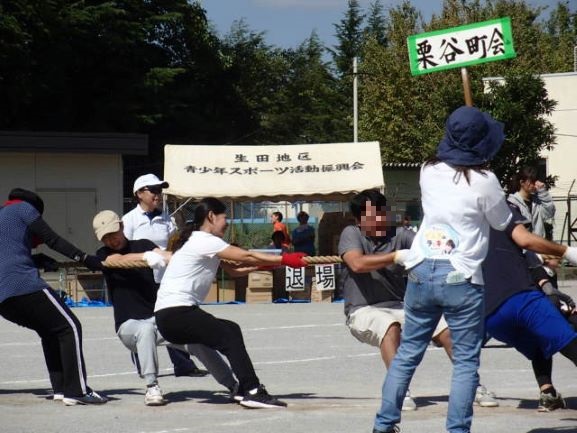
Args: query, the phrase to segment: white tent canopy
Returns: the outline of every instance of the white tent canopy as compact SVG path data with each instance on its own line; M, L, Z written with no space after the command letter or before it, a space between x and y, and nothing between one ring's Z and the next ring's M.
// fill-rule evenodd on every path
M267 146L214 146L192 145L165 145L164 179L170 184L165 193L176 196L197 199L210 196L225 200L248 201L344 200L350 195L369 188L385 188L378 142L360 142L356 143L341 143Z

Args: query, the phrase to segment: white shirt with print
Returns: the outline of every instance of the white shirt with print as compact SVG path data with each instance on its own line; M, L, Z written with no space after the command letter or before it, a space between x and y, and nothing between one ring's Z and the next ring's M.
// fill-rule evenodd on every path
M198 305L203 302L208 294L220 263L220 258L216 255L230 245L222 239L204 231L194 231L181 249L174 253L167 267L158 292L155 307L155 312L170 307Z
M470 185L466 180L463 174L459 174L450 166L444 163L438 163L433 165L425 165L421 168L420 181L424 218L414 240L405 264L407 269L412 268L427 258L449 260L454 268L476 284L483 284L481 265L487 253L490 227L503 231L511 219L511 213L506 203L504 193L495 175L489 171L482 173L470 170Z

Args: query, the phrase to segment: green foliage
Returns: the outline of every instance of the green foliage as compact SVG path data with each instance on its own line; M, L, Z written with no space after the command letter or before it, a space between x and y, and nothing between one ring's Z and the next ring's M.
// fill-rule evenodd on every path
M360 5L358 0L347 0L347 9L344 16L339 23L334 25L336 31L336 35L338 43L334 50L331 51L337 72L341 76L350 75L352 71L352 61L355 56L359 56L361 47L363 40L363 31L361 27L365 17L361 10Z
M490 112L493 116L504 123L506 139L497 157L491 164L494 171L504 186L508 185L512 176L518 172L522 166L538 166L540 151L544 149L550 150L555 145L554 126L548 121L546 116L551 114L556 104L547 97L543 81L538 77L531 74L507 74L504 78L504 82L490 82L490 92L484 95L483 108Z
M260 249L265 248L271 244L271 238L272 228L271 224L258 224L236 223L235 222L234 227L229 228L228 235L232 240L234 234L234 242L242 247L246 249Z
M150 136L150 156L126 158L125 176L133 178L145 171L162 171L164 143L241 144L283 144L352 141L352 58L359 57L359 139L379 141L384 162L419 162L432 155L442 134L445 117L463 101L461 77L457 70L414 77L410 76L405 38L412 34L505 16L511 17L517 58L469 68L474 102L507 123L506 161L534 162L540 149L554 145L552 129L542 117L552 109L539 81L534 81L531 75L573 70L573 46L577 38L577 13L572 2L564 1L555 6L546 21L541 18L543 8L533 8L520 0L444 0L442 13L427 20L406 0L385 12L381 0L374 0L364 12L358 0L348 0L341 20L335 25L337 45L328 50L315 33L291 50L268 45L265 34L251 30L242 19L221 39L214 32L199 1L181 0L144 1L68 0L2 0L0 10L0 129L56 130L94 132L141 132ZM485 95L484 77L506 77L506 84ZM495 167L504 178L509 177L512 167Z
M566 5L558 5L547 24L548 32L544 31L544 23L537 21L542 9L532 8L522 1L512 0L481 1L444 0L442 14L425 23L419 12L407 1L389 11L387 33L387 47L369 40L364 47L361 68L362 86L360 92L360 135L363 140L378 140L381 144L383 160L389 162L420 162L433 155L444 129L444 122L449 113L464 103L461 74L458 69L415 77L410 76L408 57L406 50L406 39L409 35L507 16L511 17L517 58L507 61L488 63L468 68L475 105L490 112L507 126L507 140L494 166L499 176L505 181L524 164L534 164L539 158L539 152L554 145L554 131L546 116L554 108L554 101L548 100L543 82L534 76L539 73L556 72L567 64L566 57L570 50L565 46L563 56L556 52L555 44L574 39L575 13L571 13ZM487 94L483 77L505 77L505 85L491 86L492 93Z
M384 9L380 0L376 0L370 3L367 19L367 24L364 30L364 40L373 39L381 46L387 46L388 42L386 33L387 23L386 17L384 15Z

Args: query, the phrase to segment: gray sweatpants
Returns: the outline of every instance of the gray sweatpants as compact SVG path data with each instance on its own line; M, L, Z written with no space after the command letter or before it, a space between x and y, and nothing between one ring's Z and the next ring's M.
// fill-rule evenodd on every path
M217 351L200 344L178 345L166 342L156 327L155 318L151 317L147 319L138 320L130 319L122 323L118 330L117 335L124 345L130 350L138 354L142 373L148 385L152 385L157 383L158 370L158 360L157 345L170 346L188 353L198 358L215 379L218 382L229 389L233 389L236 383L236 380L229 366Z

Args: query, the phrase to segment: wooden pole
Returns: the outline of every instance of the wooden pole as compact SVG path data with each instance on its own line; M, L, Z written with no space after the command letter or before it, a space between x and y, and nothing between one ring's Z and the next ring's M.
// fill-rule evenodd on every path
M461 72L463 84L464 96L465 101L465 105L468 106L472 107L473 105L472 95L471 91L469 78L468 76L468 72L466 68L461 68Z

